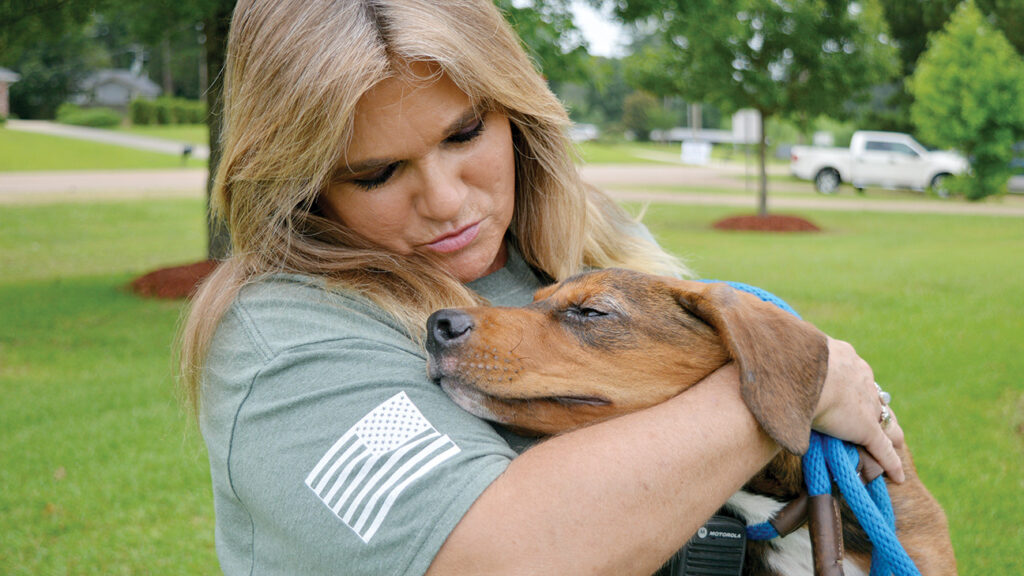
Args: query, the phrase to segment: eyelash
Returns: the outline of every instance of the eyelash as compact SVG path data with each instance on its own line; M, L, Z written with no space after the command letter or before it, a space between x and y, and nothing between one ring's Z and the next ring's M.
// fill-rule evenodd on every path
M370 177L366 178L353 179L351 183L366 190L371 190L385 183L394 173L397 169L399 163L392 163L374 172Z
M484 128L484 123L482 119L478 118L475 123L466 128L461 131L451 135L445 139L445 143L453 143L457 144L472 141L482 133Z
M371 190L380 186L387 182L396 171L400 163L396 162L388 165L376 171L366 178L353 179L351 183L365 190ZM482 119L477 119L476 122L467 128L448 136L443 143L456 144L462 144L475 140L484 131L484 123Z

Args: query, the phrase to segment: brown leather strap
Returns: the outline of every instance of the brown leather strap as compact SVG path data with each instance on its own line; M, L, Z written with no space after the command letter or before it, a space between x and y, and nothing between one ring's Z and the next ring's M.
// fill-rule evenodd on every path
M812 546L815 571L815 576L843 576L843 558L844 554L840 514L838 505L834 497L830 494L809 496L809 528Z
M768 522L773 526L780 537L784 537L790 534L802 526L807 522L808 508L808 496L806 490L776 513L776 515Z
M808 522L810 532L816 576L843 576L844 546L842 532L842 523L838 503L831 494L809 496L804 492L783 508L769 521L781 537L785 537ZM858 447L859 459L857 474L866 485L885 472L882 466L863 448Z

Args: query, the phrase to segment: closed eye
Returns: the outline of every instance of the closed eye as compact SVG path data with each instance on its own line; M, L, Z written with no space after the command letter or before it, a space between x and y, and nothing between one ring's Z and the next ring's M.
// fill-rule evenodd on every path
M374 171L350 180L350 182L364 189L369 190L382 185L388 181L398 168L399 162L394 162Z
M583 318L587 318L587 319L607 316L609 314L602 310L596 308L577 306L568 307L565 312L569 317Z
M459 144L469 142L478 137L484 131L484 123L482 118L476 117L472 122L453 133L446 138L444 142L451 144Z

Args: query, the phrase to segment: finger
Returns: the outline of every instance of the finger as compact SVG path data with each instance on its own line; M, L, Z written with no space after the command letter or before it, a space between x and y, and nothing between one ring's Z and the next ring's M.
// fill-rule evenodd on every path
M905 439L904 432L898 422L895 412L892 411L890 406L891 421L889 425L882 429L892 442L895 448L898 449L902 448L905 444Z
M901 460L895 449L893 442L885 432L880 430L865 447L868 451L879 463L883 468L887 476L893 481L897 483L902 483L905 479L905 475L903 469ZM897 424L891 422L890 427L898 428ZM899 435L903 435L900 430Z

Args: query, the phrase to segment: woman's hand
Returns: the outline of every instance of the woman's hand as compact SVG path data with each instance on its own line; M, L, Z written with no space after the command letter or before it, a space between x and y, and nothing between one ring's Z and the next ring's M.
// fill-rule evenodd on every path
M882 423L883 404L870 366L857 355L853 347L845 342L829 338L829 358L827 375L812 425L815 430L862 446L880 463L891 480L901 483L905 478L901 461L894 448L904 443L903 432L894 416L886 423Z

